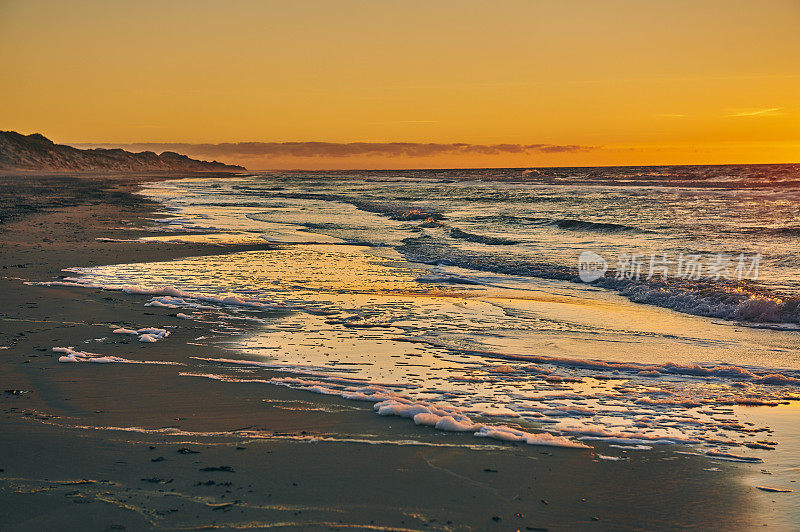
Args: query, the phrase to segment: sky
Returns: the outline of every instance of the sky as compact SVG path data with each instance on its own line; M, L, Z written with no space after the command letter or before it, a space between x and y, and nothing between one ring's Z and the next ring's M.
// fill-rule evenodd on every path
M250 169L412 168L800 162L800 0L724 1L347 0L105 1L0 0L0 129L43 134L57 142L81 146L115 146L158 151L175 148L193 156L243 164Z

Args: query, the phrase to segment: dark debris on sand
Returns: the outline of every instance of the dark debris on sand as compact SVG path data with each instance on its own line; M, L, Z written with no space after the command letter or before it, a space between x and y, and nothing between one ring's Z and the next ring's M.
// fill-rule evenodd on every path
M235 473L234 469L230 466L221 465L223 466L201 468L200 471L205 472L226 472Z

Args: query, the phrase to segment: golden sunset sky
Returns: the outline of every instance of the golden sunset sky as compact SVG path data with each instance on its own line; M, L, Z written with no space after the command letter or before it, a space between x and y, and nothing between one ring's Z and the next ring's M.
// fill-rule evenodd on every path
M178 151L243 164L249 168L363 168L800 162L800 0L702 1L367 0L75 1L0 0L0 129L42 133L57 142L161 150L180 143Z

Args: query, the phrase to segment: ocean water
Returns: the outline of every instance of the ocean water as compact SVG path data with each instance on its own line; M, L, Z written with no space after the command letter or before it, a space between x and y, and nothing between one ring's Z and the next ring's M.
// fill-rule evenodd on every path
M284 386L374 403L376 414L406 417L433 430L471 432L478 437L560 446L586 446L600 440L637 453L662 444L686 444L686 451L707 454L709 458L760 462L783 456L770 466L785 472L772 481L788 485L799 442L781 437L757 412L795 409L800 392L800 166L796 165L572 169L391 171L263 173L227 179L184 179L147 185L141 193L165 204L164 213L152 223L163 235L151 239L175 242L271 242L275 249L148 263L73 269L63 281L142 294L145 304L173 308L188 319L221 319L215 335L196 342L222 342L233 349L230 359L188 357L179 377ZM604 258L609 268L586 282L577 266L584 251ZM65 362L90 362L94 355L67 353ZM264 369L285 371L282 377L264 376Z

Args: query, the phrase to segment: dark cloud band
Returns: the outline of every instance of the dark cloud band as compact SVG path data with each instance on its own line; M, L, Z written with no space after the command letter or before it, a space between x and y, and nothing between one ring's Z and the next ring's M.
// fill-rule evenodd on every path
M479 144L457 143L421 143L399 142L380 143L364 142L342 143L318 142L286 142L282 143L262 142L241 142L237 143L202 144L182 143L84 144L73 144L81 148L109 147L122 148L133 151L174 151L192 156L249 158L326 157L378 156L389 157L427 157L441 155L475 154L484 155L521 154L536 152L543 153L556 153L586 151L596 147L577 145L536 144Z

